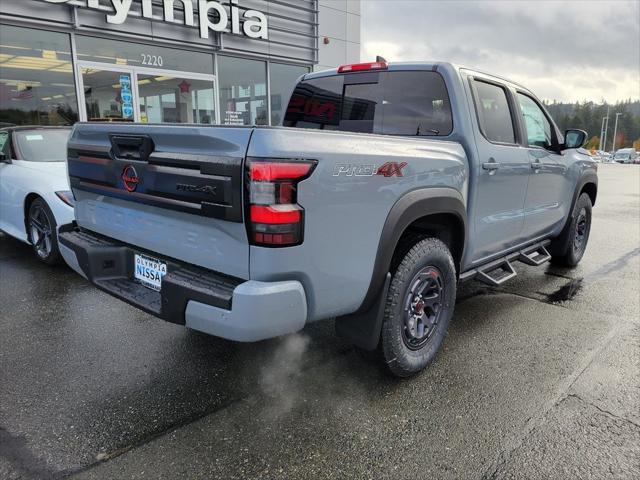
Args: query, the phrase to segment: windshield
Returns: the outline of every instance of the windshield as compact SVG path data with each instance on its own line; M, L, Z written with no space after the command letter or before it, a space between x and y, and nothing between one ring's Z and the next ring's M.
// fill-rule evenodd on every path
M14 132L15 139L22 159L27 161L48 162L61 162L66 160L66 153L67 143L70 133L70 129L43 129L39 130L32 130L18 131Z
M630 155L630 153L628 152L618 152L615 154L615 158L620 158L625 159L629 157Z

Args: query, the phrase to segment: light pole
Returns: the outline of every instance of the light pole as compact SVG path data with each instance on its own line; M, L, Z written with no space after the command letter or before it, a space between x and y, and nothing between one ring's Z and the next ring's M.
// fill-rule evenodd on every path
M602 120L601 124L601 128L599 140L599 151L603 151L604 150L603 143L604 135L604 131L605 119L608 117L603 117Z
M607 115L605 118L605 125L603 137L603 150L606 151L607 136L609 117L609 106L607 109Z
M612 147L612 153L615 154L616 148L615 149L616 142L617 128L619 115L620 116L623 114L621 113L616 113L614 128L613 142Z

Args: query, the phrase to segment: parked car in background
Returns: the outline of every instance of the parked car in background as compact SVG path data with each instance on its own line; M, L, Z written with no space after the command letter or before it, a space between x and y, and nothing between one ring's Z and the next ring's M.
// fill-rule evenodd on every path
M608 152L600 150L598 150L597 152L596 150L596 155L599 156L603 163L607 163L611 162L611 157L612 157Z
M634 148L623 148L625 149L620 149L614 154L613 160L618 163L629 164L634 164L638 157L638 155Z
M65 164L67 142L71 127L21 127L0 128L0 230L20 240L31 244L37 257L46 264L55 264L61 261L57 237L57 226L74 221L73 196L69 187Z

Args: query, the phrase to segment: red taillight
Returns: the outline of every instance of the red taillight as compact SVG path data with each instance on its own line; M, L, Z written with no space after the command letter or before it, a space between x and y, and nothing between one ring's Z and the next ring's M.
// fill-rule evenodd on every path
M304 210L297 202L297 184L309 176L317 162L306 160L297 160L287 161L275 160L249 159L247 166L248 172L249 204L248 227L251 243L255 245L276 247L297 245L302 243L303 233Z
M251 205L251 222L260 223L272 225L277 224L287 224L300 222L301 218L300 206L294 205L285 205L267 206Z
M308 163L280 162L252 162L250 165L250 179L253 181L270 181L292 179L297 179L307 176L314 164Z
M367 71L384 70L388 69L388 62L373 62L347 65L343 65L338 68L338 73L347 73Z

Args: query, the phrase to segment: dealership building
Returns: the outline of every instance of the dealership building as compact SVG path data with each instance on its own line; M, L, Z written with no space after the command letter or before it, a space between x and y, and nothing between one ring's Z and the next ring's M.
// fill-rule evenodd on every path
M2 0L0 8L0 124L63 125L81 121L133 121L153 123L188 123L242 125L278 125L282 120L288 99L297 78L303 73L360 61L360 0Z

